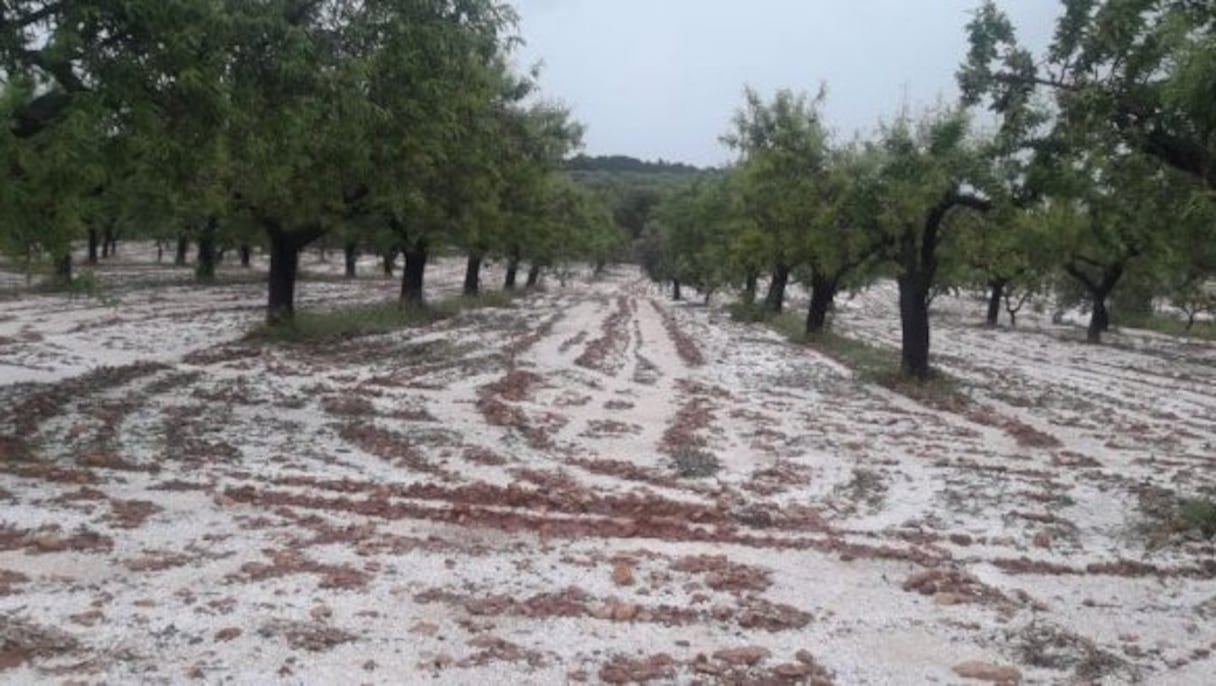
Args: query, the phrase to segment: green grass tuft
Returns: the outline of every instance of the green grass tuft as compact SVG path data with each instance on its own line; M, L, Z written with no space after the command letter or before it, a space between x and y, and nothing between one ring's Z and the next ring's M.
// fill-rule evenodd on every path
M721 464L717 457L709 452L694 446L681 446L672 452L672 467L681 478L695 479L708 478L713 476L721 470Z
M774 330L793 343L808 346L851 369L860 381L879 385L924 404L956 412L969 403L969 399L961 390L962 384L957 378L934 368L926 378L912 377L902 371L898 352L877 346L831 331L825 331L810 335L805 332L805 322L800 314L790 313L773 314L766 311L764 318L745 321L764 321ZM755 306L740 307L742 316L754 315Z
M774 318L774 314L769 310L760 302L737 302L730 305L728 308L731 318L735 321L746 323L767 322Z
M1184 530L1197 531L1206 539L1216 538L1216 501L1194 498L1182 500L1178 513L1178 523Z
M1186 321L1179 317L1161 314L1154 314L1145 316L1125 316L1120 318L1117 324L1122 327L1142 329L1173 336L1212 341L1216 341L1216 321L1206 320L1197 320L1188 332L1186 325Z
M373 304L319 312L297 312L292 322L274 325L262 324L246 335L251 340L278 343L325 343L387 333L405 328L422 327L453 317L464 311L487 308L506 307L515 299L515 294L493 291L470 297L459 296L420 306L403 306L397 302Z

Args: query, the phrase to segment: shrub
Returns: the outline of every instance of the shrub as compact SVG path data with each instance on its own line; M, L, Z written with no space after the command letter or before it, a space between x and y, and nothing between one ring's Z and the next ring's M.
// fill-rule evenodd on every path
M687 478L707 478L715 475L722 468L719 459L711 453L693 446L680 446L672 452L672 466L680 477Z

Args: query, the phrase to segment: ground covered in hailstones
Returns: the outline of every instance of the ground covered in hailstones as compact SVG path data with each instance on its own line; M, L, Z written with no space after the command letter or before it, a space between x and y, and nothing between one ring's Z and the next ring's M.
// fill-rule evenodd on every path
M1212 497L1216 480L1216 347L1132 331L1113 333L1101 348L1081 343L1082 331L1029 315L1017 330L979 327L983 304L963 297L934 303L934 361L954 378L949 401L908 397L759 325L735 324L722 308L672 302L627 266L527 295L507 307L469 311L430 326L324 344L271 344L244 337L262 316L264 285L227 267L218 285L202 289L142 254L100 269L105 298L26 294L0 299L0 680L291 683L911 683L1208 682L1216 667L1216 556L1211 542L1176 523L1184 499ZM311 255L300 308L337 307L392 298L397 284L373 273L346 283ZM899 336L893 289L880 285L838 305L837 330L893 349ZM455 293L461 265L446 261L431 273L430 298Z

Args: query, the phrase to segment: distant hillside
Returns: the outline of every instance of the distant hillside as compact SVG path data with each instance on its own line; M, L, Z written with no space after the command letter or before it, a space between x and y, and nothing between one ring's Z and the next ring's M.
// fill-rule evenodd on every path
M697 167L682 163L670 162L660 159L654 162L641 160L633 157L619 155L605 156L593 156L579 155L566 162L566 169L573 172L593 172L692 175L697 174L703 171Z

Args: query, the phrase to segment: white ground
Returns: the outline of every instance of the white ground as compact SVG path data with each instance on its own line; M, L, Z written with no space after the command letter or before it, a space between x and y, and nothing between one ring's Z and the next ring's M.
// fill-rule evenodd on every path
M758 326L736 325L721 310L671 302L628 270L527 296L509 308L470 312L432 327L322 346L262 346L240 340L262 315L263 284L188 286L188 273L147 265L147 253L125 256L99 272L110 300L25 295L0 305L0 681L307 683L563 683L579 681L966 683L955 667L976 660L997 679L1205 684L1216 671L1216 562L1212 543L1170 531L1162 517L1182 497L1213 494L1216 454L1216 347L1134 332L1116 334L1101 348L1081 344L1079 331L1027 316L1019 330L979 328L981 304L962 299L935 304L934 361L960 379L966 404L925 403L855 378L840 364ZM839 304L838 329L889 347L898 343L893 291L881 286ZM355 283L326 277L301 284L301 308L391 299L397 287L367 261ZM431 271L430 298L455 293L461 266L452 260ZM317 275L341 269L336 257L307 267Z

